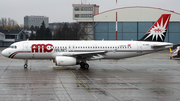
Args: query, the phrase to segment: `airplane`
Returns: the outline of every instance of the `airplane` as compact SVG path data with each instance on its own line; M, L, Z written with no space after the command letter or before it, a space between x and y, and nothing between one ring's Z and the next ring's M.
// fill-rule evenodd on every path
M53 61L56 65L57 66L69 66L80 65L81 70L82 69L88 69L90 65L86 62L91 60L112 59L120 59L129 58L142 55L159 51L169 48L173 47L173 43L164 42L171 14L162 14L160 17L148 31L140 40L134 41L116 41L118 40L110 41L103 41L105 40L99 41L81 41L83 40L77 41L59 41L39 40L35 40L29 41L31 40L16 42L14 43L7 48L2 51L2 55L9 58L14 59L24 59L25 61L24 68L28 68L28 59L48 59L53 60Z
M170 48L170 52L171 54L170 59L180 58L180 46L177 46L175 50L172 51L170 47L169 50Z

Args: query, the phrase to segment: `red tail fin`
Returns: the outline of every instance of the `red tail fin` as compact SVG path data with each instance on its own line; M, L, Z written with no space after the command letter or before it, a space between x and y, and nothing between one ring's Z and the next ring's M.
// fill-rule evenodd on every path
M142 41L158 41L163 42L165 38L167 29L168 27L171 14L162 14L161 16L149 30L144 37L139 40Z

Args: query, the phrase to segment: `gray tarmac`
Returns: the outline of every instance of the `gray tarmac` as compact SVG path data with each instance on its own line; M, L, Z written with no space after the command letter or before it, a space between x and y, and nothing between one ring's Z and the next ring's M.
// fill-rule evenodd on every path
M28 60L28 69L23 69L24 60L19 60L6 58L0 53L0 101L180 101L180 60L169 60L169 51L167 50L165 51L159 52L138 57L126 59L116 60L89 61L88 62L90 66L89 70L83 70L78 67L80 66L55 67L51 61L47 60ZM0 52L4 49L1 46Z

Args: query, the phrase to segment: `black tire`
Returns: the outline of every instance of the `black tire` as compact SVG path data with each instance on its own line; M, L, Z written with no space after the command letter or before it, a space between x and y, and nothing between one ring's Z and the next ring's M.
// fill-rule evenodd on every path
M24 68L27 68L29 66L26 64L25 63Z
M85 62L84 67L85 69L89 69L89 65L86 63Z
M89 65L87 63L81 62L80 64L80 68L83 69L89 69Z
M84 64L86 63L82 62L80 64L81 67L84 67Z

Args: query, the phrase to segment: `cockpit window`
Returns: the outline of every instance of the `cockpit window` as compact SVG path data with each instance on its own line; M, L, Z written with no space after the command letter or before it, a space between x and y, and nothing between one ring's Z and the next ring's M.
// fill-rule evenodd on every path
M9 48L17 49L16 48L18 47L16 46L9 46Z

